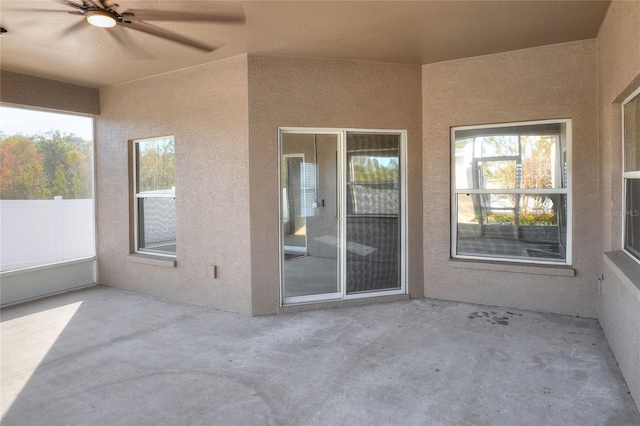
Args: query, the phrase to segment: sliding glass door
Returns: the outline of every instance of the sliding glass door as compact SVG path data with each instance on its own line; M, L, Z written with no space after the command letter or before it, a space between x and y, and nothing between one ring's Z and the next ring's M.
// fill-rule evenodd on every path
M401 262L401 225L400 206L401 202L400 135L354 132L347 132L346 145L346 208L346 289L348 294L401 288L400 266Z
M338 156L340 134L282 133L281 138L281 194L281 231L284 299L291 303L319 300L340 296L339 261L339 198L337 194Z
M370 131L335 129L298 129L280 129L280 234L282 297L283 304L291 304L336 299L343 299L404 293L405 289L404 280L405 237L404 232L404 187L405 183L404 156L405 133L401 131Z

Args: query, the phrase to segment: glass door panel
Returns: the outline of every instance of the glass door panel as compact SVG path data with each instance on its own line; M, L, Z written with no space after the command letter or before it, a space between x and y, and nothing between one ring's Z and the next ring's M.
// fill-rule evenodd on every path
M339 206L337 193L338 157L339 136L334 134L281 133L281 217L283 264L282 270L284 298L285 302L292 302L324 298L334 294L340 294L339 275Z
M401 289L400 271L401 267L401 222L400 207L401 203L400 134L347 132L346 143L346 294L396 289Z

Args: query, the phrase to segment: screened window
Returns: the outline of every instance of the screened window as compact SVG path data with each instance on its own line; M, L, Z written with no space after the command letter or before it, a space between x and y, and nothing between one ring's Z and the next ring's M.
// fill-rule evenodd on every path
M567 157L568 136L570 132L570 120L478 127L460 127L452 129L452 237L452 257L480 258L545 263L570 263L569 224L569 181Z
M623 104L624 138L624 182L625 194L624 223L624 250L640 262L640 88Z
M176 255L176 212L175 189L175 146L173 136L153 139L136 140L133 144L134 166L134 210L136 251L172 256Z
M1 272L88 258L95 256L95 219L93 192L93 121L91 117L1 106L0 111L0 197Z

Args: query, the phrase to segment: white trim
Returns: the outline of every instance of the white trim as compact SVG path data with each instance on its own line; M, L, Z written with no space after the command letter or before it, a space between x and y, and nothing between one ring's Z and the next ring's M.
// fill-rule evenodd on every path
M344 296L344 300L360 299L386 296L397 295L402 295L406 294L406 290L402 288L396 288L385 290L386 289L359 292L355 293L347 294Z
M623 252L631 258L631 260L635 261L636 263L640 264L640 259L638 258L633 254L627 250L623 247L621 251ZM624 240L623 243L624 245Z
M520 263L524 263L538 265L572 266L563 260L556 261L542 260L530 260L530 258L507 257L503 257L498 255L490 257L486 256L457 255L453 260L463 259L464 260L489 261L499 262Z
M87 258L82 260L77 260L15 271L2 275L0 282L0 303L2 307L24 301L31 300L95 284L96 258Z
M479 189L454 189L454 193L459 194L534 194L532 195L539 194L543 195L548 194L567 194L567 189L563 188L545 188L543 189L485 189L487 190Z
M571 120L564 120L565 126L567 158L567 220L567 232L565 252L565 264L572 265L573 245L573 176L573 143L572 124Z
M622 104L623 106L630 102L634 97L640 94L640 87L639 87L633 91L629 96L622 101Z
M305 236L304 234L305 240L304 247L292 246L284 246L285 251L289 251L305 253L307 252L308 242L307 236L305 230ZM293 153L291 154L282 154L280 159L285 158L302 158L302 162L305 162L305 153ZM305 219L305 229L306 227L306 217ZM282 209L282 203L279 208ZM279 175L281 178L281 170ZM280 191L282 188L280 185ZM282 182L279 183L282 185ZM288 170L287 173L288 175Z
M450 254L453 259L462 259L539 264L562 265L572 265L573 220L572 191L572 171L573 167L572 148L572 120L566 119L557 119L489 124L483 125L458 126L450 128L450 182L451 200L450 223L451 229ZM558 262L512 257L457 255L457 220L458 194L529 194L536 195L555 194L566 195L567 209L567 238L565 250L565 259ZM456 189L456 160L455 135L456 131L495 128L529 126L542 125L544 124L564 124L565 129L567 165L566 188L516 189ZM499 159L508 159L512 157L506 156ZM498 157L486 157L491 160Z
M403 294L407 294L408 248L408 237L407 226L408 222L407 161L407 130L343 128L319 128L279 127L278 132L278 189L281 185L282 135L287 133L304 134L338 135L338 168L336 177L338 181L338 238L339 244L338 281L339 292L316 295L291 297L285 297L284 280L284 252L282 228L282 195L280 190L278 191L279 219L279 240L280 260L279 264L280 288L280 306L302 303L336 300L343 300L385 296ZM349 133L363 133L397 135L400 137L399 145L400 179L400 213L398 217L401 223L400 230L401 235L400 254L400 288L347 294L346 285L346 272L347 252L342 248L346 247L346 196L345 185L347 176L346 163L347 150L346 145L347 135Z
M622 176L621 180L622 192L621 191L622 199L622 212L628 212L627 200L627 180L632 179L640 179L640 171L625 171L626 160L625 137L626 132L625 123L625 106L638 95L640 95L640 87L638 87L621 103L621 119L622 131L621 135L622 155L622 161L621 165L622 169ZM621 225L621 233L622 233L620 242L622 251L634 261L640 264L640 259L630 252L625 248L626 242L626 214L620 215Z
M77 264L89 262L97 260L95 255L93 256L87 257L65 261L47 264L24 268L5 271L0 272L0 278L6 277L39 271L62 267Z
M281 160L284 155L282 152L282 136L285 134L307 134L336 135L338 147L337 145L338 152L342 152L342 131L338 129L308 128L286 127L279 127L278 130L277 168L278 172L277 177L278 199L278 230L279 252L279 306L281 307L292 304L331 300L330 295L335 293L329 293L317 295L289 297L285 297L284 256L285 251L282 221L282 201L281 181L282 173ZM338 221L338 233L340 232L341 224L339 216ZM340 273L340 262L338 262L338 276ZM338 212L342 212L340 206L337 206ZM338 284L342 284L340 279ZM338 167L340 170L340 163Z
M300 296L286 297L283 306L287 306L296 304L318 302L342 300L342 292L335 292L333 293L328 293Z
M451 199L450 206L450 233L451 237L450 244L450 254L451 258L457 258L457 221L458 199L456 189L456 182L455 175L456 171L455 138L455 131L460 128L450 127L450 139L449 143L450 151L450 194Z
M174 144L174 156L175 154L175 135L165 135L163 136L153 137L130 140L131 146L130 145L132 160L132 190L133 212L134 252L129 254L137 254L157 256L177 259L177 252L172 254L151 249L140 249L139 244L139 213L138 200L149 198L176 198L175 187L173 193L159 193L155 194L143 193L138 193L138 172L137 168L138 164L137 145L141 142L145 142L172 139Z
M492 128L517 127L522 126L528 126L548 124L554 124L563 123L567 124L571 123L571 119L567 118L560 118L558 119L537 120L531 121L515 122L493 123L489 124L473 125L458 126L452 127L452 129L459 130L470 130Z

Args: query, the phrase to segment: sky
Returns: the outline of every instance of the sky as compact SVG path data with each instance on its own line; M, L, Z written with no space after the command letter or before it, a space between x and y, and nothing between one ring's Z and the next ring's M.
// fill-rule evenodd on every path
M26 136L47 132L53 130L58 130L63 133L72 133L86 140L93 140L93 119L88 117L16 108L4 107L0 107L0 130L4 132L5 136L9 136L20 133Z

